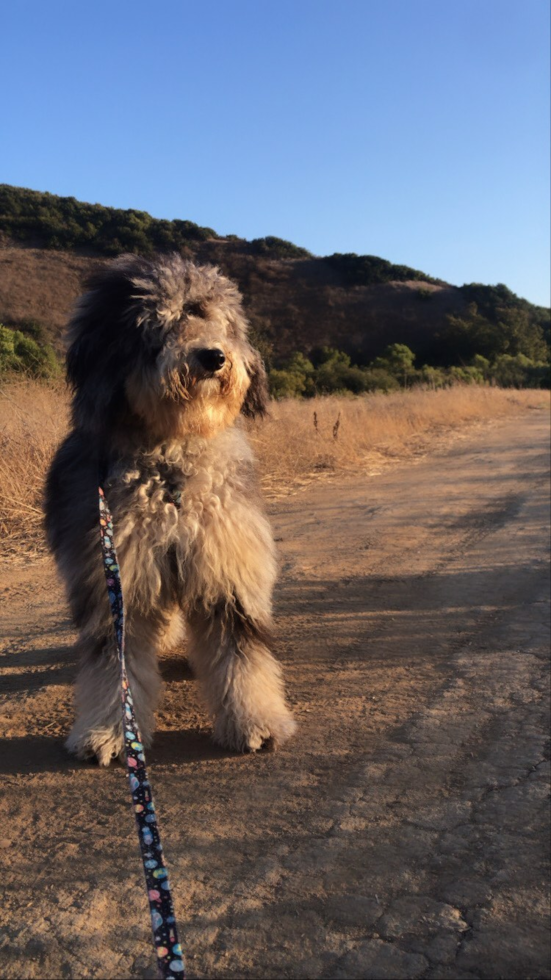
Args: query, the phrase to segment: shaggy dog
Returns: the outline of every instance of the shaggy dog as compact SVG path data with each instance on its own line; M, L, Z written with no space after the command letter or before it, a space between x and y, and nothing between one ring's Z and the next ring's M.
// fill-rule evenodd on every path
M74 622L79 631L80 670L76 687L77 717L66 744L80 759L95 756L103 766L122 752L120 671L102 563L98 522L98 482L103 485L112 513L126 609L126 658L137 719L145 745L150 744L154 725L154 712L161 685L157 659L159 650L173 648L187 632L188 654L213 718L216 742L239 751L256 751L265 743L280 744L294 731L295 723L285 702L280 668L270 651L271 596L276 570L271 530L259 502L252 455L238 417L263 414L266 406L266 377L259 355L247 341L247 326L237 288L214 267L198 266L174 254L150 261L130 255L117 259L91 279L70 323L67 373L73 389L72 430L54 457L46 484L46 525L49 542L65 581Z

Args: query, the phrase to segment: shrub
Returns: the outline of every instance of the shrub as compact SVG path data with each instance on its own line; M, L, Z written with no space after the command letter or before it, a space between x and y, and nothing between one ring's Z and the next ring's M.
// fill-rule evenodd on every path
M542 326L527 309L520 307L505 307L495 310L490 314L482 313L475 302L469 306L468 315L461 317L448 314L446 327L443 333L444 353L450 361L462 360L468 363L478 354L492 361L503 354L514 356L521 354L536 361L544 361L549 354Z
M459 383L465 385L486 385L492 382L504 387L550 387L549 365L542 361L535 361L524 356L503 354L493 360L476 353L469 363L440 368L425 364L418 371L414 366L415 355L407 345L395 343L387 346L383 353L367 366L354 365L347 353L328 346L314 349L308 358L301 352L296 352L269 374L272 396L278 399L288 397L311 397L315 395L359 395L372 392L391 393L400 389L421 385L437 390Z
M270 371L268 376L270 393L275 399L279 399L291 397L295 398L303 395L306 385L306 380L304 376L287 370L274 368Z
M310 257L311 253L307 250L290 242L274 236L267 236L261 238L253 239L250 243L254 252L260 255L270 255L282 258L299 258Z
M495 361L491 369L492 378L500 387L514 387L518 388L527 387L549 387L549 364L534 361L521 354L514 356L502 353Z
M477 369L482 376L483 380L487 381L491 376L491 364L489 360L480 354L476 354L471 361L471 366Z
M314 394L315 390L313 382L314 366L301 352L295 352L290 358L283 362L281 369L272 369L269 373L270 392L274 398L295 397Z
M445 370L441 368L437 368L429 365L423 365L418 373L418 378L420 382L433 390L436 390L445 387L447 383L447 378Z
M347 387L346 378L350 370L350 357L343 352L326 348L324 350L325 359L318 366L315 373L314 381L316 389L319 393L328 394L346 391Z
M314 348L310 354L310 359L315 368L330 361L335 361L340 362L348 366L350 365L350 357L342 351L328 346L324 346L320 348Z
M400 390L400 384L394 375L384 368L371 366L365 369L366 385L366 391L371 392L377 392L388 393Z
M414 380L416 373L413 366L415 358L415 355L407 345L395 343L390 345L384 350L382 355L373 361L373 367L381 370L387 373L396 379L401 385L406 386Z
M312 376L314 372L314 364L301 352L295 352L285 361L283 365L285 369L294 373L300 374L306 377Z
M448 377L451 382L459 382L465 384L484 384L484 377L480 369L474 366L453 366L448 369Z
M329 266L341 275L344 284L350 286L366 286L397 281L405 281L418 280L436 284L440 282L418 270L402 265L395 265L384 259L369 255L358 255L354 253L335 253L323 259Z
M60 373L60 364L51 345L37 343L34 339L18 330L13 330L0 324L0 374L16 373L25 373L32 377L39 378L52 378Z
M212 229L199 226L190 221L155 219L145 212L132 209L116 209L80 202L71 197L64 197L5 185L0 185L0 230L22 241L36 241L48 248L66 248L91 247L105 255L114 255L124 251L147 254L155 250L183 250L190 244L218 237Z

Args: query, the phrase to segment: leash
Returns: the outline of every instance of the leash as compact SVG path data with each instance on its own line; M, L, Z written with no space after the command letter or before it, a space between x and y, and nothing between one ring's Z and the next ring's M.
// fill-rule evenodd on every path
M152 792L146 771L144 751L134 712L133 701L127 675L125 657L125 627L123 598L119 567L114 542L113 521L103 489L99 486L99 521L104 570L115 632L121 672L121 692L123 716L123 728L127 771L137 827L151 917L151 922L159 972L162 980L182 980L185 976L184 962L178 936L166 867L164 863Z

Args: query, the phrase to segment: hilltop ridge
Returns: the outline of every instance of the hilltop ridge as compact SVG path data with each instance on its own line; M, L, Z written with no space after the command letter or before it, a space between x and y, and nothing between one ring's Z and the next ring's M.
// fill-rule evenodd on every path
M330 346L347 352L356 363L366 363L379 355L389 343L406 343L422 362L437 364L456 363L449 318L468 318L475 309L492 328L504 317L515 317L530 340L518 350L532 357L549 331L549 311L518 297L504 285L471 284L457 287L408 266L397 265L378 257L339 253L319 258L293 243L271 236L247 241L231 234L221 238L214 230L183 219L155 219L143 211L116 209L4 184L0 186L0 320L23 330L29 322L39 324L47 338L59 347L63 325L84 278L98 263L125 250L143 254L176 250L201 262L215 263L239 284L256 338L273 364L295 352Z

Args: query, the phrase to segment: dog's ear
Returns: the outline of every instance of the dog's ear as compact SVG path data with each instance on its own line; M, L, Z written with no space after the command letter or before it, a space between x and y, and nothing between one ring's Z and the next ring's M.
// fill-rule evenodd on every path
M250 382L241 410L244 415L249 418L263 417L267 413L269 396L267 374L262 360L258 352L254 350L254 356L247 366Z
M97 434L103 431L113 413L119 409L124 399L124 380L136 362L140 345L136 343L136 289L134 279L143 272L143 261L126 255L92 276L87 283L88 290L78 301L68 328L67 379L74 391L73 408L73 422L80 428Z

